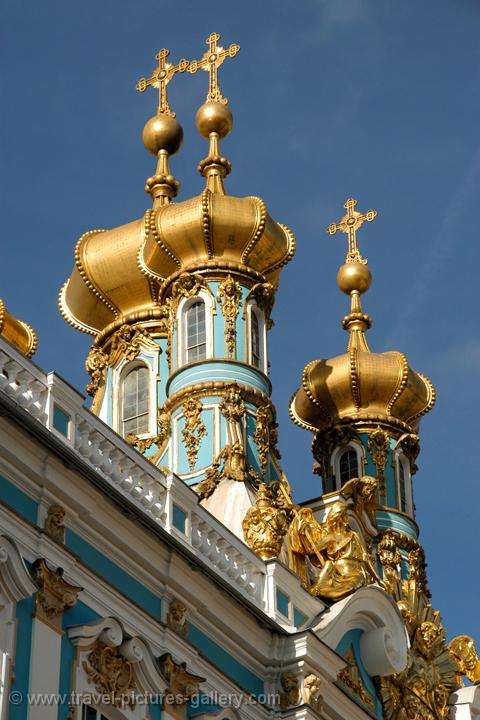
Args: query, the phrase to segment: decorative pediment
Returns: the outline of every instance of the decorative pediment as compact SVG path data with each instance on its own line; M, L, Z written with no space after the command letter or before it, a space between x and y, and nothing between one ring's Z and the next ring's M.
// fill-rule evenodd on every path
M135 708L135 695L150 695L164 699L164 711L176 717L185 717L186 702L199 691L199 685L205 678L191 674L187 669L186 663L176 661L168 652L157 658L147 643L139 637L128 637L119 621L113 618L106 618L97 622L69 628L68 634L72 642L77 648L77 668L76 691L81 691L86 686L102 694L113 694L119 698L119 703L125 704L125 699L131 697L130 708Z
M337 602L324 612L312 629L322 641L335 650L344 636L351 630L361 630L360 648L361 658L366 670L370 676L383 676L403 671L406 667L409 642L404 620L393 598L379 586L371 585L360 589L343 600Z
M11 602L17 602L35 593L37 589L27 569L19 551L13 541L2 535L0 538L0 588L5 597Z

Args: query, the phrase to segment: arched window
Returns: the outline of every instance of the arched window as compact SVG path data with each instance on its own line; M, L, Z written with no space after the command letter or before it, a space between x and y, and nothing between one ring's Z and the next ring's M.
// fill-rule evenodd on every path
M400 508L403 512L407 512L407 501L406 496L405 477L405 473L403 463L399 460L399 486L400 504Z
M257 312L252 309L251 316L251 348L252 364L256 367L260 369L262 360L262 353L260 329L260 325Z
M138 435L148 432L149 428L149 371L144 365L140 365L133 368L124 378L122 385L122 435L125 437L130 434Z
M340 485L342 486L349 480L358 476L358 459L355 450L348 448L340 455L339 463Z
M412 507L411 480L408 462L404 456L398 454L397 459L397 488L398 508L403 512L409 514L412 512Z
M205 359L207 355L206 321L205 314L205 303L201 300L196 300L187 307L185 315L185 354L184 361L187 363Z

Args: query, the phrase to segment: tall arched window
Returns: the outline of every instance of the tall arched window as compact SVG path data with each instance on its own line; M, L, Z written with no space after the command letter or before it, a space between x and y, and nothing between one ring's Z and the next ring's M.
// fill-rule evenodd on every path
M397 482L398 488L397 492L398 506L401 511L410 514L412 511L413 502L412 498L411 477L409 470L409 464L405 457L401 455L397 455Z
M262 355L262 351L260 329L260 325L257 312L252 309L251 316L251 347L252 363L256 368L261 368Z
M352 449L347 449L340 455L339 463L340 485L342 486L349 480L358 476L358 462L357 453Z
M205 303L201 300L196 300L187 309L185 315L185 362L188 363L204 359L206 358L207 354L206 321L205 314Z
M124 378L122 385L122 435L125 437L130 434L138 435L148 432L149 428L149 371L145 366L141 365L133 368Z

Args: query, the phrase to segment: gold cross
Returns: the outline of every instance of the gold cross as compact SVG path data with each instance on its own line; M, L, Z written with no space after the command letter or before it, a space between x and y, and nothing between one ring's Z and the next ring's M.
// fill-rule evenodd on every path
M141 78L136 85L136 90L143 93L149 85L159 89L159 98L158 113L175 117L175 113L170 108L167 98L167 85L173 77L175 73L179 72L183 73L188 67L188 61L182 58L176 66L165 61L170 52L164 48L159 51L155 57L158 62L158 66L153 72L149 79Z
M328 226L327 231L330 235L334 235L338 230L348 235L348 250L346 260L347 263L352 262L367 264L367 260L362 257L358 248L356 236L357 230L362 226L365 221L370 222L377 216L376 210L370 210L363 214L354 209L357 204L357 200L349 198L344 205L347 212L338 223L333 223Z
M191 61L188 67L188 72L195 74L199 68L209 72L209 89L206 102L217 102L223 104L227 104L229 100L221 94L218 83L218 68L228 56L234 58L241 48L238 44L233 44L227 49L217 46L217 42L220 38L219 33L212 33L206 40L208 49L199 61Z

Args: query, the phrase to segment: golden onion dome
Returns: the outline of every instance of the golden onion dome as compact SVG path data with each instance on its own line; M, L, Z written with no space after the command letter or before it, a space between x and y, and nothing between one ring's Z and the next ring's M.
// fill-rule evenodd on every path
M342 326L350 333L347 352L334 358L311 361L303 370L301 386L293 396L290 406L290 414L294 422L304 428L316 432L322 432L338 423L351 422L366 424L385 422L410 432L417 428L420 418L433 407L435 400L435 390L430 380L410 367L404 354L397 351L377 353L371 352L364 334L371 325L371 318L362 311L360 295L370 287L371 275L366 262L361 256L356 245L355 233L352 233L346 262L339 270L337 280L340 289L351 297L351 312L342 319ZM356 201L350 200L345 205L349 213L337 225L331 225L328 231L332 234L338 229L348 232L348 219L356 220L355 232L363 221L373 219L376 214L362 216L354 210Z
M218 140L230 131L232 125L231 112L221 103L207 102L197 112L196 120L199 132L210 139L209 155L199 163L199 171L206 179L206 187L200 195L180 202L172 202L178 188L178 182L172 177L168 168L168 156L177 150L181 142L181 129L176 120L156 117L148 121L143 134L145 147L158 156L157 174L147 180L146 189L154 199L153 208L147 211L144 217L110 230L95 230L84 234L78 242L75 251L75 268L60 292L59 305L63 317L77 329L96 335L113 323L158 317L160 290L170 276L193 269L197 272L211 268L238 271L251 276L253 281L267 281L276 286L281 268L294 255L295 239L290 230L274 220L267 214L264 202L256 197L235 197L224 194L223 178L230 172L230 163L220 153Z
M36 333L32 327L26 323L17 319L9 312L8 312L2 299L0 299L0 335L11 343L23 354L29 358L33 356L37 349L37 337Z

